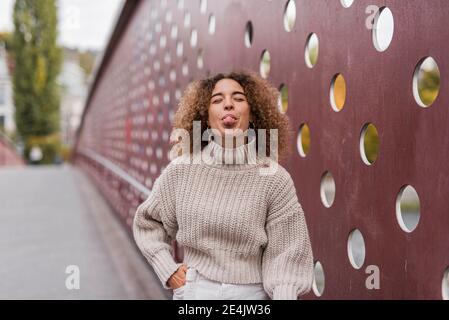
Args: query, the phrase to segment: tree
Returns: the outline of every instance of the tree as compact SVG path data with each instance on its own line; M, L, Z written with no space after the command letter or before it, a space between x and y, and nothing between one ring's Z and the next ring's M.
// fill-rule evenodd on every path
M79 53L79 63L80 67L84 70L86 79L92 74L94 68L95 62L95 56L92 52L88 51L84 52Z
M10 50L11 44L12 34L8 32L0 32L0 44L2 43L4 44L7 51Z
M57 35L57 10L55 0L16 0L14 7L13 19L15 28L12 39L13 56L15 61L15 70L13 78L16 127L19 135L25 143L25 155L28 159L29 140L38 137L52 136L59 131L59 106L60 98L56 80L61 68L62 50L56 45ZM55 148L44 148L49 152L56 152ZM36 139L40 141L48 141L44 139ZM43 156L47 159L52 157Z

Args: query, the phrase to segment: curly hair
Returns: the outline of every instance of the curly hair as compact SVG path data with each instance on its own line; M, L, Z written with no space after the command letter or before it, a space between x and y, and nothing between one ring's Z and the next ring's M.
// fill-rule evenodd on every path
M173 124L174 129L180 128L186 130L192 138L193 136L193 121L200 121L201 125L201 137L207 129L208 111L213 90L217 82L223 79L233 79L241 85L245 92L252 117L257 138L257 129L266 129L266 155L270 156L270 129L278 129L278 160L281 161L287 158L291 152L290 144L292 136L292 132L289 119L286 115L280 112L278 106L279 90L257 74L251 71L234 71L227 74L219 73L213 76L200 80L196 80L190 83L185 90L179 102L178 109L175 114ZM201 141L201 150L207 145L208 141ZM190 150L193 150L193 139L190 139ZM171 141L172 146L179 142L177 141ZM257 139L256 141L256 147L258 151Z

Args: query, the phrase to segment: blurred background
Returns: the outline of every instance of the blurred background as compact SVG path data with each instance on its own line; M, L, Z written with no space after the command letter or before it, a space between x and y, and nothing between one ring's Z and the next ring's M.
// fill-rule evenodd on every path
M0 4L0 128L3 142L16 149L23 161L28 164L38 164L61 163L69 159L74 142L74 136L79 124L92 75L96 64L101 56L122 6L124 0L102 0L98 1L74 0L48 1L24 1L2 0Z
M0 0L0 299L166 299L168 292L161 290L159 282L134 244L129 229L125 229L108 203L82 172L69 164L89 89L97 68L124 4L124 0L16 0Z

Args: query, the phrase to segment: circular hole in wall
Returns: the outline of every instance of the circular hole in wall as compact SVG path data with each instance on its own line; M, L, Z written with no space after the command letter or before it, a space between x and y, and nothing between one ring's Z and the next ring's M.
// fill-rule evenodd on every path
M365 164L369 165L373 164L376 160L378 155L379 147L379 138L377 128L373 124L369 123L364 125L361 132L360 139L360 152L362 159Z
M264 50L262 53L260 63L260 73L263 78L267 78L269 74L270 70L270 60L271 60L269 51L268 50Z
M318 59L319 47L319 41L317 36L315 33L311 33L308 38L306 43L305 52L305 60L307 67L312 68L316 65Z
M354 0L340 0L341 3L343 7L348 8L353 4Z
M310 146L310 130L309 126L305 123L304 123L299 127L299 131L297 139L297 148L299 153L301 157L306 157L307 153L309 152Z
M374 22L372 31L372 35L373 43L377 51L382 52L386 50L390 45L392 41L394 32L394 20L393 15L391 11L388 7L381 7L374 17Z
M348 246L347 244L348 255L351 265L356 269L360 269L364 262L366 253L364 239L362 233L358 229L354 229L350 234L348 238Z
M340 74L336 74L333 78L331 82L330 93L330 99L331 105L334 111L338 112L341 111L344 106L346 98L346 83L344 77Z
M245 28L245 39L244 37L245 46L248 48L250 48L252 44L253 34L253 29L252 22L250 21L248 21Z
M415 230L419 222L420 218L420 202L419 197L415 189L410 185L406 185L401 188L396 199L396 216L399 224L402 230L409 233Z
M290 32L293 28L295 23L296 17L296 4L294 0L289 0L286 5L285 7L284 14L284 27L287 32Z
M282 83L279 89L278 107L281 113L286 113L288 108L288 89L286 85Z
M442 294L443 300L449 300L449 266L445 271L443 276L442 283Z
M216 27L216 19L214 15L212 13L209 18L209 28L208 30L211 35L215 33Z
M335 198L336 188L334 179L332 175L329 171L327 171L322 175L320 185L320 194L323 205L328 208L332 206L333 203Z
M192 47L196 47L198 39L198 34L196 29L193 29L191 33L190 42L190 43Z
M423 108L428 107L435 101L438 95L440 87L440 74L438 66L435 60L431 57L427 57L420 60L415 69L413 79L413 94L416 102Z
M312 287L314 294L318 297L319 297L323 294L325 286L325 279L324 270L320 261L316 261L315 263L314 270L314 275Z

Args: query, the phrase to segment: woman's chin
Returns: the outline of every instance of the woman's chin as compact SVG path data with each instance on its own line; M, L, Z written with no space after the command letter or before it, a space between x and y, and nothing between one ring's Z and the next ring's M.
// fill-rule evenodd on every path
M245 132L242 129L238 128L224 128L221 132L222 136L230 136L235 137L243 134Z

